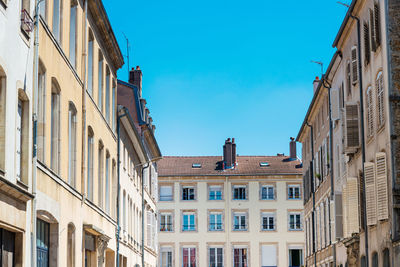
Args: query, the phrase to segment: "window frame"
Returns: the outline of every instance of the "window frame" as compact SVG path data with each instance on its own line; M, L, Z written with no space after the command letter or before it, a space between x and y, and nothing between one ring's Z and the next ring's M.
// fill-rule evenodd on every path
M276 189L276 185L274 184L260 184L260 194L259 198L260 200L264 200L269 201L278 199L277 198ZM273 192L273 198L263 198L263 189L266 188L272 188ZM267 195L269 195L268 190L268 189L267 190Z
M277 211L261 211L260 214L260 229L262 232L266 232L277 231L277 224L276 217L277 219L276 212ZM268 219L268 226L269 224L269 218L273 218L273 228L271 229L265 229L264 226L264 218L267 217Z
M159 194L158 200L161 202L170 202L174 201L174 184L168 184L160 183L159 185L158 194L159 192L158 196ZM170 199L165 199L167 200L162 199L163 195L162 196L161 191L162 187L171 187L171 194Z
M288 224L288 231L303 231L303 216L301 212L302 211L289 211L288 214L287 222ZM295 216L294 219L294 228L291 228L291 224L290 221L291 216ZM297 226L297 216L299 216L300 227L298 229Z
M245 211L241 210L233 210L232 213L232 231L237 232L244 232L249 231L249 223L248 212L246 209ZM235 218L235 217L239 217L240 218L239 221L238 229L236 229ZM245 220L244 229L242 223L243 218L242 220L243 215Z
M181 213L181 231L182 233L189 232L197 232L197 218L198 220L197 214L197 210L182 210ZM185 229L184 220L185 222L185 216L192 216L193 215L194 217L193 221L194 223L193 228L190 226L192 226L190 220L191 220L190 217L188 217L188 227L189 228Z
M208 226L208 232L220 232L224 231L224 214L223 210L208 210L207 222ZM211 216L213 215L220 215L221 217L221 222L220 229L217 229L215 227L213 228L210 226L212 225L211 220ZM217 217L214 217L214 225L217 225L217 228L218 228L218 221Z
M232 184L232 200L235 201L244 201L248 200L248 184ZM242 189L240 188L244 188L244 198L235 198L235 190L238 189Z
M185 202L188 201L196 201L197 199L197 188L196 184L181 184L181 196L180 200ZM188 199L184 199L185 194L184 191L184 190L188 189L187 190L193 189L193 193L191 194L188 194L191 192L187 192L187 195ZM193 198L194 199L190 199L190 197L192 194Z
M224 250L225 250L223 245L211 245L207 247L207 257L208 267L214 266L217 267L224 267L225 260L224 256L225 252ZM218 251L220 248L222 252L221 254L222 258L222 262L219 262L222 264L218 264ZM211 260L211 250L215 250L215 261L213 262ZM213 265L211 264L213 263Z
M301 184L287 184L287 200L300 200L302 199L302 195ZM298 189L299 193L299 197L298 198L294 197L296 196L295 189ZM293 197L290 197L290 192L292 188L293 190Z
M223 184L208 184L207 187L208 187L207 194L207 200L210 201L223 201L224 199L224 188ZM211 189L219 187L220 189L221 194L221 198L219 199L216 198L217 194L214 195L215 199L211 199L211 192L218 192L214 190Z
M159 231L162 232L174 232L174 216L173 211L169 211L161 210L163 211L159 211ZM167 229L169 228L164 225L164 226L166 230L162 230L163 228L162 221L162 217L165 217L168 216L170 217L170 230ZM168 220L164 220L165 222ZM166 225L168 225L167 223Z

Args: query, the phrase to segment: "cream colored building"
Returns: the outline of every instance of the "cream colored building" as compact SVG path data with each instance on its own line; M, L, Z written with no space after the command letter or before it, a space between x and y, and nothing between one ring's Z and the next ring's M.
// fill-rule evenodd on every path
M164 157L158 165L159 173L159 199L158 203L159 215L159 267L182 266L189 267L200 266L224 266L228 267L267 266L301 266L303 262L304 237L301 164L297 159L293 140L291 157L281 155L275 156L236 156L236 144L228 139L224 146L224 156L188 157Z

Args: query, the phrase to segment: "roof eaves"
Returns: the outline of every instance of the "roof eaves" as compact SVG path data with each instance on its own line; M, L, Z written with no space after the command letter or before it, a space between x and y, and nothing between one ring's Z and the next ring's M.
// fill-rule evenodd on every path
M332 47L336 47L338 44L346 26L350 18L355 6L358 1L359 0L352 0L352 2L349 7L345 17L340 27L337 35L336 36L332 45Z

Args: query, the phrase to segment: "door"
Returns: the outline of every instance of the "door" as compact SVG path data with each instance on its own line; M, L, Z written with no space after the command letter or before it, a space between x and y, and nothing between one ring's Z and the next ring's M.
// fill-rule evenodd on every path
M50 224L46 222L39 219L37 221L37 267L48 267L49 265L49 236Z
M15 233L8 231L4 229L0 228L0 267L10 267L14 266L15 260Z
M302 264L302 250L300 249L290 249L289 252L289 266L292 267L300 267Z

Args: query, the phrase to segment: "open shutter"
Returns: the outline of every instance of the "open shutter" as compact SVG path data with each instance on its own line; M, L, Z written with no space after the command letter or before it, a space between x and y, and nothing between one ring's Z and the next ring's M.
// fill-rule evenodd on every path
M146 238L147 236L147 243L146 241L147 246L151 247L151 235L152 237L151 230L151 223L152 221L151 216L151 212L149 211L147 211L147 216L146 220L147 218L146 224L147 222L147 233Z
M375 225L377 221L376 206L376 202L375 181L375 164L370 162L365 162L364 165L364 171L366 202L367 220L367 224L368 226L373 225Z
M370 27L370 31L371 49L374 53L375 52L377 47L376 44L376 38L375 21L374 14L372 9L369 9L369 13L370 19L369 18Z
M349 177L347 180L347 197L348 209L347 207L348 213L347 212L348 220L348 234L350 237L352 233L358 233L360 228L359 221L359 200L358 195L359 197L358 186L358 181L356 177Z
M380 30L381 32L380 25L380 10L379 3L375 2L374 7L374 19L375 35L375 39L376 47L379 47L381 43L381 35Z
M346 109L345 107L346 113L346 148L349 149L353 149L359 147L359 126L358 109L358 105L356 104L346 104Z
M377 210L378 220L383 220L388 219L388 198L387 179L386 154L381 152L376 154L376 180L377 202Z
M364 25L364 64L367 65L369 64L370 60L370 28L368 22L365 22Z
M339 95L339 90L336 88L334 88L330 90L331 96L331 115L332 121L334 121L339 120L340 116L339 109L340 104Z
M352 81L353 85L357 83L358 81L358 62L357 47L355 46L353 46L351 50L351 69Z

